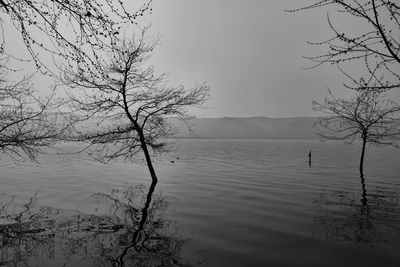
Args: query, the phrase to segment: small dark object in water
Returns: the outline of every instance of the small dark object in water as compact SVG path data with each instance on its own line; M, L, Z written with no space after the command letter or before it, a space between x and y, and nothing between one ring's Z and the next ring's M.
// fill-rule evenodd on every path
M179 160L181 158L178 157L175 159Z
M309 163L310 168L311 166L311 158L312 156L311 152L311 148L308 154L308 156L309 162L308 160Z
M175 163L175 161L171 161L171 163Z

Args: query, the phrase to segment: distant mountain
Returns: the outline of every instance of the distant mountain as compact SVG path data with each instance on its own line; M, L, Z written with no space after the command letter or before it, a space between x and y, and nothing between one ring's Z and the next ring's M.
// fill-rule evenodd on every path
M177 129L176 138L193 138L216 139L318 139L312 124L318 119L314 117L275 118L259 117L238 118L232 117L225 117L223 118L194 118L189 121L192 131L190 133L185 124L175 119L171 119L172 124L176 126Z

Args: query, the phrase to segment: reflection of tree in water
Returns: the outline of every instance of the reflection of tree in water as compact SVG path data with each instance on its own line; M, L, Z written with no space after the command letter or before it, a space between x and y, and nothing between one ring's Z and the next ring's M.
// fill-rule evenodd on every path
M109 194L99 193L92 196L96 203L96 215L89 215L72 211L60 210L49 207L37 207L37 196L33 197L23 205L16 203L14 196L0 202L0 265L46 265L42 262L57 266L172 266L183 265L179 257L180 251L184 241L178 237L170 222L164 219L163 215L169 206L167 200L159 195L154 197L155 182L146 191L145 187L132 187L122 190L114 190Z
M348 241L360 244L377 245L385 247L391 250L396 250L400 249L400 202L398 192L385 188L377 189L372 193L367 193L365 185L365 178L361 174L361 195L359 199L350 193L345 191L334 191L321 194L319 198L314 201L317 207L317 214L314 221L313 230L313 235L319 238L338 241Z
M36 201L36 195L23 205L20 206L14 205L15 195L4 201L2 200L7 196L3 194L1 203L0 204L0 265L10 265L21 264L28 265L28 258L33 255L37 255L42 254L48 257L53 257L53 251L52 240L54 236L54 232L52 231L54 221L49 218L41 220L41 215L33 213L31 209Z

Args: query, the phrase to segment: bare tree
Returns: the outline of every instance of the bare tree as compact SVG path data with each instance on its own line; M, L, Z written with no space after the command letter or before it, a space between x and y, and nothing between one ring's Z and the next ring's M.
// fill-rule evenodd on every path
M62 59L69 64L80 62L94 63L99 54L112 48L116 38L128 24L135 24L138 17L142 16L151 9L151 0L143 0L141 5L133 11L129 10L124 2L119 0L75 0L71 1L57 0L0 0L0 47L1 57L0 106L1 110L0 127L0 149L5 153L15 158L19 158L25 155L34 160L38 152L52 144L62 130L57 128L57 116L52 112L54 91L46 98L40 98L30 82L31 77L27 76L17 82L9 82L5 57L22 59L12 49L7 41L7 36L4 27L13 27L20 34L31 59L35 62L37 69L43 73L53 75L52 69L48 63L52 60Z
M69 1L61 0L0 0L0 11L2 14L0 22L10 22L21 35L24 43L28 51L38 67L42 72L49 73L48 65L43 61L45 56L51 55L54 57L61 57L72 61L93 60L97 55L97 48L105 49L111 46L115 41L115 37L119 35L123 29L127 24L135 24L138 17L143 16L147 11L151 10L151 4L152 0L146 0L134 11L129 10L122 0L73 0Z
M209 87L205 85L200 85L188 92L183 86L174 87L167 85L165 74L159 75L155 73L154 67L146 63L151 53L158 43L157 40L147 44L143 33L140 37L129 41L125 39L115 44L113 51L100 58L93 65L86 62L80 62L76 69L64 68L64 81L71 89L69 95L69 102L73 112L79 120L96 122L94 129L80 132L78 140L90 142L91 153L95 158L105 161L120 158L132 160L139 151L143 151L152 180L157 182L157 177L153 166L149 149L155 151L163 151L165 143L159 139L172 133L166 118L171 117L177 117L185 120L190 117L185 107L201 105L208 97Z
M7 155L14 159L24 159L26 155L30 160L35 160L38 153L43 152L43 149L49 147L57 140L64 130L62 124L58 123L56 113L51 113L56 110L57 104L53 101L54 91L49 97L37 97L34 88L31 83L31 76L26 76L18 81L8 81L9 70L6 67L6 58L0 59L0 153Z
M359 90L365 89L386 90L394 88L400 88L400 8L398 1L384 0L319 0L308 6L294 10L289 10L292 12L314 9L328 8L329 11L336 10L335 15L340 16L346 16L364 26L357 32L351 27L340 27L339 22L341 17L332 16L332 13L328 13L327 18L333 36L325 41L315 43L310 42L311 45L320 46L324 47L327 52L316 56L306 57L316 63L311 67L316 67L322 64L332 64L337 65L344 74L351 79L351 84L345 84L346 87ZM349 74L343 71L343 65L348 65L355 64L358 72L364 66L364 73L356 73Z
M330 116L321 118L316 124L322 131L321 136L330 139L346 139L351 141L360 136L362 140L362 151L360 161L360 171L363 176L363 166L366 144L370 143L378 145L385 144L397 145L395 143L400 131L399 114L399 104L384 98L384 92L396 88L400 88L400 6L397 1L385 0L318 0L307 6L289 11L294 12L324 8L328 9L327 20L332 33L331 37L320 42L308 42L314 46L324 48L324 52L318 55L305 57L314 63L310 68L315 68L324 64L334 64L348 80L343 83L344 87L354 90L356 97L348 99L336 98L329 90L329 95L324 104L314 102L315 109L326 113ZM356 23L362 27L352 27L340 25L343 18Z
M322 112L328 115L320 118L314 126L318 128L320 136L327 139L346 140L352 142L357 138L361 138L362 142L362 148L359 167L361 175L363 175L363 165L367 143L378 145L392 145L397 146L397 139L400 135L400 105L390 100L385 99L385 97L381 92L373 90L358 91L355 97L348 99L344 99L336 97L329 91L329 95L322 104L314 101L314 109Z

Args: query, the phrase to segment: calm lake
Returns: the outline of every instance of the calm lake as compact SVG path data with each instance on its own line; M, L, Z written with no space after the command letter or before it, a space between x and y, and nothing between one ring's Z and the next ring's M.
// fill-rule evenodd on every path
M363 180L359 177L358 166L360 146L333 142L286 140L179 140L174 142L175 150L158 158L155 166L160 181L153 186L145 165L117 162L104 165L91 159L86 155L44 155L39 160L41 164L2 162L0 168L0 265L11 266L400 266L400 150L368 147ZM312 166L308 165L308 151L312 149ZM74 147L64 146L59 150L72 152Z

